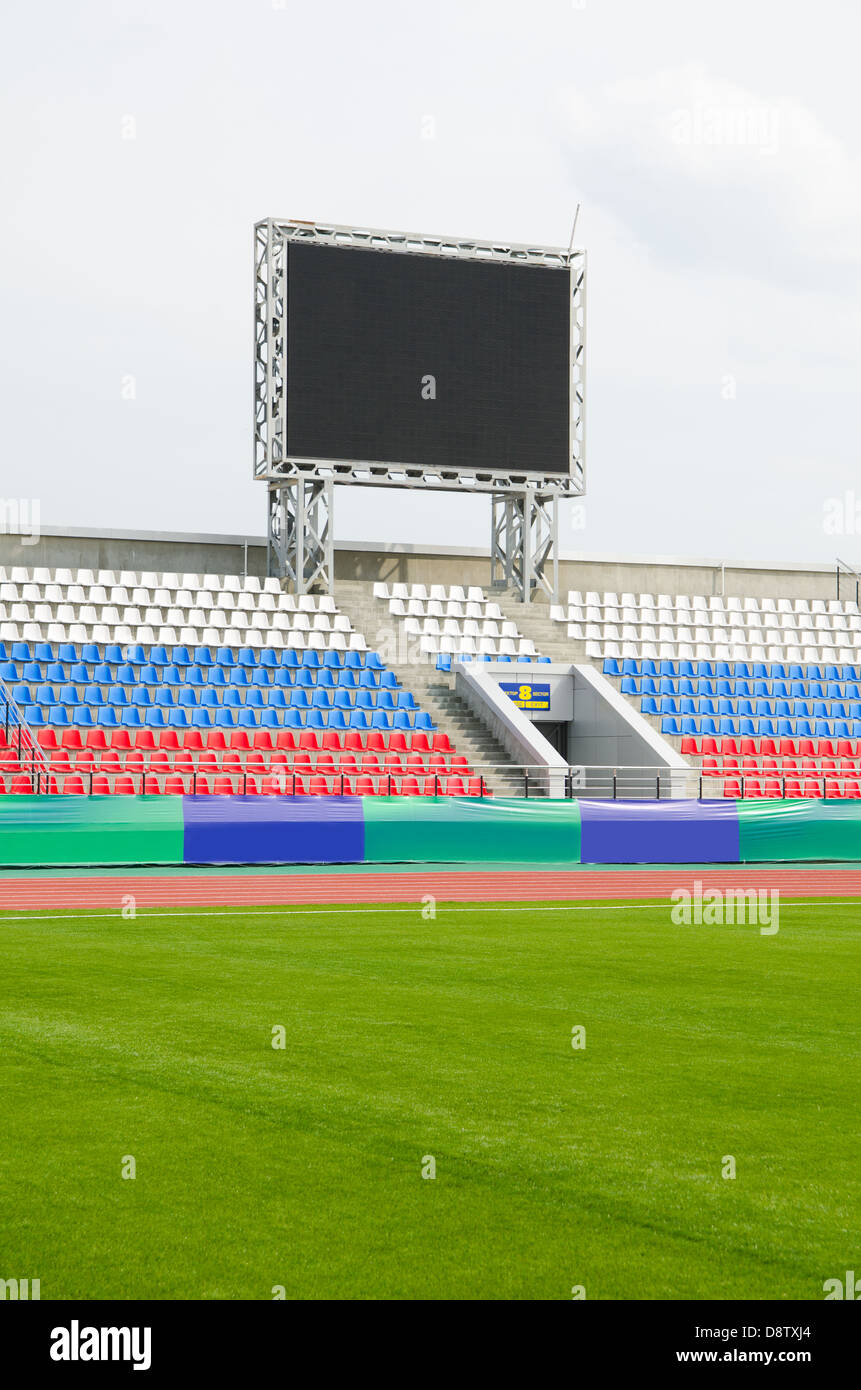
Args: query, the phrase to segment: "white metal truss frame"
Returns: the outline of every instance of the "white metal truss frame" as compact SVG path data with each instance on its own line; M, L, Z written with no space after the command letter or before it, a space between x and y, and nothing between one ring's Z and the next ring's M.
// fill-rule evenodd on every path
M558 601L558 497L539 494L535 489L529 488L518 494L495 494L492 499L491 538L491 588L513 591L522 603L530 603L536 589L541 587L551 602Z
M331 591L334 580L333 517L333 481L300 478L294 481L271 485L268 492L267 573L287 581L296 594L304 594L316 587Z
M254 478L271 484L298 481L332 481L340 485L382 486L463 493L522 494L527 491L543 497L579 497L585 493L585 413L586 255L585 250L536 247L339 226L269 218L254 225L254 324L255 346L254 387ZM570 473L513 472L509 469L469 470L427 469L408 462L396 464L361 460L324 460L294 457L287 454L286 325L287 260L289 244L295 242L470 260L496 261L570 270L570 366Z

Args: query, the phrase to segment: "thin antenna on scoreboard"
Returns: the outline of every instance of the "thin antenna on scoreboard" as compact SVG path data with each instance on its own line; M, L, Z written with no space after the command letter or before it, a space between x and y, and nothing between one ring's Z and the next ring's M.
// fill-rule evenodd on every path
M574 241L576 233L576 228L581 205L578 201L575 212L569 244L568 251L569 256L573 253Z

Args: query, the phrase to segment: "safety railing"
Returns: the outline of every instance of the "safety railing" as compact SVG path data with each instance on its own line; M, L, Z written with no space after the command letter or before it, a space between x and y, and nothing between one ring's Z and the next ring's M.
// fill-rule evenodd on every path
M839 601L845 594L847 587L851 596L854 592L854 599L857 605L861 606L859 599L861 592L861 574L853 567L839 558L836 558L836 597ZM841 594L841 576L844 576L844 594Z
M3 730L3 747L0 751L6 754L7 760L11 755L15 759L18 770L32 778L47 774L48 766L42 749L36 740L20 708L4 680L0 676L0 724Z
M547 767L506 764L441 765L399 770L365 765L340 770L330 764L287 760L262 766L248 759L219 764L199 753L172 770L150 756L119 764L116 759L85 756L74 763L36 757L5 791L15 793L95 796L111 794L155 795L426 796L510 797L615 800L714 800L730 798L841 799L861 797L861 770L822 770L713 773L698 767L681 768L613 765L569 765L549 780Z

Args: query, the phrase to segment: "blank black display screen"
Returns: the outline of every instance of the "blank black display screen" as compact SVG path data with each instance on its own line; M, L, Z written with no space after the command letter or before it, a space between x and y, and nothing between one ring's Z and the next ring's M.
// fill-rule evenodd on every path
M290 242L287 251L287 453L295 458L411 465L433 470L570 473L569 413L570 271L562 269Z

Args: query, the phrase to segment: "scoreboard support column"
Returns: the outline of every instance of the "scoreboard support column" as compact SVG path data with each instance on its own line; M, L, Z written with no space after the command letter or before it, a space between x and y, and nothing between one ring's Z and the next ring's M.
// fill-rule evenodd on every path
M541 587L551 602L558 602L558 498L556 494L543 494L529 487L520 492L498 493L492 495L491 538L491 587L514 592L520 602L531 603L535 588Z
M334 580L333 535L334 487L332 479L312 480L300 478L290 483L271 486L268 491L267 556L267 574L286 580L298 596L316 589L331 592Z

